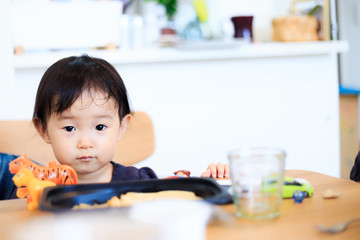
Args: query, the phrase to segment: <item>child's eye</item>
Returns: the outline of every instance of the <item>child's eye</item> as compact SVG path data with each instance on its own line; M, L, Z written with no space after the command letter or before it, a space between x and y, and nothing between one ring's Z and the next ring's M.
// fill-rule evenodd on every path
M75 127L71 126L67 126L63 128L68 132L72 132L75 131Z
M106 128L106 126L102 124L100 124L96 126L96 130L101 131L105 130Z

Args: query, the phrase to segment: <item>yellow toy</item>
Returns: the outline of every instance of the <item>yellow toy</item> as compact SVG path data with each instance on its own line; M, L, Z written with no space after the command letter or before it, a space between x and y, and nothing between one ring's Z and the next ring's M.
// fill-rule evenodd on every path
M51 186L55 186L57 185L53 182L48 180L40 180L33 175L32 171L26 168L23 168L18 171L18 173L13 177L13 181L18 188L17 193L17 197L22 198L26 197L27 199L27 206L29 210L33 210L38 208L38 205L40 197L44 188L47 187Z
M193 5L197 14L198 18L198 20L202 23L206 22L208 19L208 13L206 5L206 1L204 0L194 0L193 3Z

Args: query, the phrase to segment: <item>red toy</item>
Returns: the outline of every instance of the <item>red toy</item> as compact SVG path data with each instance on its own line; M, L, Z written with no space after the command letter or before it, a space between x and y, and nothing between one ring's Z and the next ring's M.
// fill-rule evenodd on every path
M24 154L9 163L9 168L11 173L14 174L18 173L22 168L26 168L32 171L33 175L38 179L43 180L49 180L56 184L64 184L66 185L77 184L78 180L77 174L73 167L66 165L57 165L55 161L50 161L48 167L39 165L33 162Z

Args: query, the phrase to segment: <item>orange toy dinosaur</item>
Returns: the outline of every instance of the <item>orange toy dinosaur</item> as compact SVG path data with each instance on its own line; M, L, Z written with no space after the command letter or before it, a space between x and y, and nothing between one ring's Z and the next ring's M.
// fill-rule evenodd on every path
M40 197L44 188L46 187L53 186L57 186L54 182L46 180L40 180L33 175L32 171L26 168L22 168L13 178L14 184L18 187L17 194L18 198L22 198L26 197L27 199L27 206L29 210L33 210L38 208L38 205Z
M32 171L33 175L37 178L41 180L49 180L57 184L67 184L65 185L77 184L78 180L77 174L73 167L66 165L57 165L55 161L50 161L48 167L39 165L33 162L24 154L9 163L9 169L12 174L18 173L22 168L26 168Z

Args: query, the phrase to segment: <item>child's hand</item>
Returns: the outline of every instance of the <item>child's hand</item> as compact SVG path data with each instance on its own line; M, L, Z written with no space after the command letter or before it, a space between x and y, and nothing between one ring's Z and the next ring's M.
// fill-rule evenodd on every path
M229 178L230 174L230 170L228 164L220 163L216 164L212 163L207 167L207 170L201 174L201 177L205 177L220 178Z
M190 177L191 172L187 170L177 170L179 171L175 171L174 174L175 176Z

